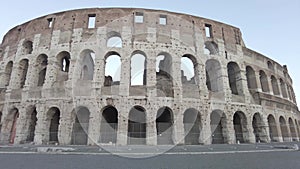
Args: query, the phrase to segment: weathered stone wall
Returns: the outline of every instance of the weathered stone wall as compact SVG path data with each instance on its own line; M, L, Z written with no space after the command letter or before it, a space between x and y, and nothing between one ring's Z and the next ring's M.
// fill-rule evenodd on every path
M122 145L134 144L134 138L141 139L140 143L151 145L162 144L188 144L187 140L196 139L193 143L198 144L249 142L262 142L299 140L300 118L291 81L286 66L282 66L271 59L247 48L244 43L239 29L226 24L199 17L158 10L126 8L105 9L97 8L68 11L44 16L15 27L6 34L0 47L1 63L0 71L1 85L0 109L1 113L1 143L18 143L32 142L39 144L57 143L62 144L99 144L107 134L114 135L110 142ZM113 83L105 82L105 65L109 56L118 55L121 61L120 81ZM142 85L131 85L131 70L134 65L131 60L133 55L144 56L145 62L140 64L145 66L140 73L144 74ZM194 75L189 81L182 71L182 58L189 58L194 68L188 68ZM132 122L131 116L135 109L146 117L145 128L143 122ZM108 108L112 112L112 107L117 110L117 121L111 116L106 117L103 112ZM157 58L162 55L169 59L164 59L169 64L159 64L160 71L156 70ZM111 46L107 43L113 36L121 39L119 46ZM189 111L200 115L199 119L195 117L193 123L188 120ZM104 131L104 123L110 124L114 130L109 132ZM95 17L95 25L89 28L89 17ZM165 118L158 117L159 108L164 108ZM143 23L137 23L136 16L143 16ZM162 130L164 124L170 124L169 130ZM131 129L135 125L139 125L140 129ZM196 131L199 127L199 133L191 133L188 131ZM264 91L261 86L267 86L268 90ZM140 136L131 136L135 131ZM271 120L272 116L275 120L274 126ZM31 116L36 112L36 118Z

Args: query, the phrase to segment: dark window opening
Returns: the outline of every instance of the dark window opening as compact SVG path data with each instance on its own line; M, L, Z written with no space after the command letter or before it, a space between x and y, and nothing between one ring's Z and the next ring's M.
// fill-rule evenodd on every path
M166 25L167 23L167 16L165 15L160 15L159 22L160 25Z
M213 37L212 34L212 26L209 24L205 24L205 34L207 38L212 38Z
M96 14L89 14L88 17L88 28L95 28L96 18Z
M49 18L47 19L48 23L48 28L52 28L53 24L53 18Z
M135 14L135 18L134 19L135 23L143 23L144 21L144 14L141 12L136 12Z

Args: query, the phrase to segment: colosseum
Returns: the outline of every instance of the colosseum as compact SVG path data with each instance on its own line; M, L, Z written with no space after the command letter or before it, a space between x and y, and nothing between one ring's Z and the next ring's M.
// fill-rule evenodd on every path
M286 65L281 65L272 59L246 47L240 29L233 26L200 17L160 10L128 8L92 8L74 10L51 14L34 19L13 28L4 36L0 48L0 88L0 144L21 144L98 145L134 145L138 144L151 145L259 143L300 141L300 113L297 106L291 78Z

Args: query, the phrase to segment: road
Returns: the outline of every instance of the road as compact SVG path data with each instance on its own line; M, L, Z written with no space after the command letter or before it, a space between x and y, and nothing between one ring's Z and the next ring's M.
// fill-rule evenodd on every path
M224 152L208 153L190 154L187 152L183 152L163 154L147 158L129 158L107 153L89 154L65 154L49 153L17 152L6 153L0 152L0 168L3 169L296 169L300 168L300 151L283 149L278 151L262 152Z

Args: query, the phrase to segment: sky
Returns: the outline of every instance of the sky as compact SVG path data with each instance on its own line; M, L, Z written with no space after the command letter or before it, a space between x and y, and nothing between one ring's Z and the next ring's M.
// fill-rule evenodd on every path
M293 85L297 99L297 103L300 103L300 69L298 65L300 62L298 58L300 55L300 0L253 0L249 1L235 0L145 0L64 0L58 1L42 0L29 0L23 1L11 0L1 1L0 12L0 39L2 39L5 33L10 29L18 25L38 17L49 14L62 11L81 8L102 7L131 7L159 9L195 15L229 24L237 27L241 29L243 35L243 39L247 47L264 55L271 58L283 65L287 65L289 73L293 80Z

